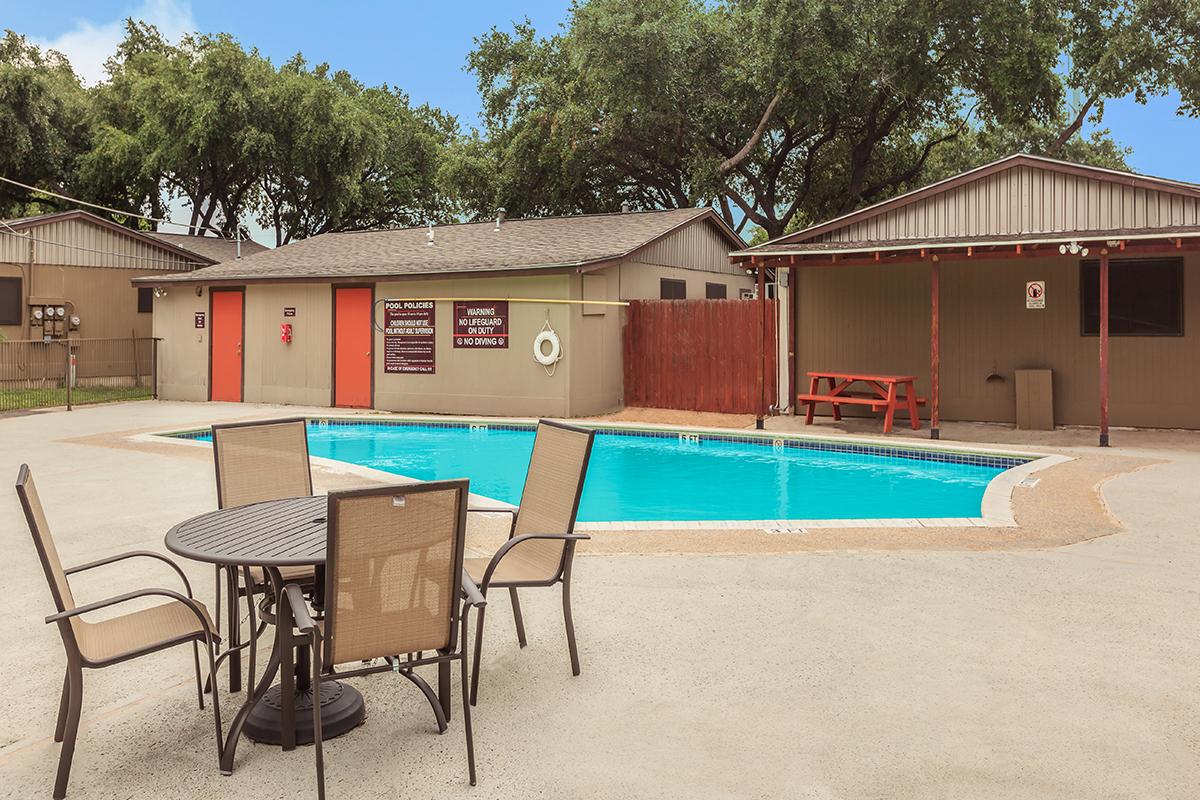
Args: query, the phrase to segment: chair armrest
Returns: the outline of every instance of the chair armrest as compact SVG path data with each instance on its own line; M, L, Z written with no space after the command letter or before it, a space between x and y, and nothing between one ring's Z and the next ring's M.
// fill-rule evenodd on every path
M130 551L69 568L64 570L64 575L71 575L102 566L137 557L151 558L167 564L174 570L184 584L188 597L193 597L190 584L180 567L171 559L159 553L151 551Z
M551 534L547 533L544 534L525 534L513 537L506 541L493 555L481 581L481 589L486 590L490 583L491 577L496 567L502 558L517 545L528 540L559 540L569 543L582 540L590 540L590 536L586 534L574 533Z
M515 517L519 510L518 508L503 508L481 507L475 508L468 508L466 513L507 513Z
M462 570L461 583L461 590L467 601L471 605L475 607L482 607L486 605L486 600L476 585L470 578L465 568Z
M168 589L155 588L134 591L103 600L98 601L54 614L45 618L45 623L61 622L77 616L139 598L150 596L164 596L182 603L190 609L200 622L202 628L209 637L213 635L207 619L195 600Z
M302 591L297 584L291 583L283 587L286 597L296 628L306 634L314 634L317 630L316 624L312 617Z

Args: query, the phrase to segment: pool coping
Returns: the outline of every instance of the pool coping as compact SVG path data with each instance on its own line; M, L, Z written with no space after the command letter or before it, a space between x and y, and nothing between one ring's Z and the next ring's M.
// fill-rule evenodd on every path
M855 446L873 450L925 452L1023 461L1003 470L989 481L981 501L981 516L975 517L812 519L766 520L678 520L578 522L575 527L578 531L713 530L760 530L773 533L802 533L809 529L840 528L866 528L973 527L1004 528L1018 527L1012 510L1012 495L1017 486L1032 486L1034 473L1075 459L1069 456L983 445L967 447L949 446L936 442L905 441L901 443L876 436L816 436L801 433L645 423L610 422L584 418L569 422L600 431L695 434L714 436L729 441L784 442L801 442L819 447L827 444L831 450L855 452ZM343 422L348 424L393 421L397 423L504 426L533 426L537 418L370 413L304 415L305 419ZM312 456L313 462L337 474L356 475L375 481L405 483L418 482L415 478L334 459ZM130 441L161 443L165 441L208 448L210 443L184 438L189 434L209 431L207 426L135 434ZM472 492L470 502L473 510L499 512L516 508L512 504Z

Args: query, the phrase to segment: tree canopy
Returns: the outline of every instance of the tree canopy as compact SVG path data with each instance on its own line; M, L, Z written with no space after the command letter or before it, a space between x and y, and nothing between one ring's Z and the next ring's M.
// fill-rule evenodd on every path
M226 34L190 35L170 43L152 26L128 20L124 40L107 65L108 79L84 88L63 56L42 50L11 30L0 41L0 175L114 207L161 218L177 198L189 206L191 232L229 235L252 219L273 233L277 244L330 231L487 217L503 206L514 216L612 211L626 201L639 208L710 205L745 237L770 238L1020 150L1121 169L1129 152L1101 126L1107 101L1178 93L1180 114L1200 117L1200 2L1186 0L575 0L563 29L543 36L527 21L481 33L465 60L478 85L481 109L479 130L428 104L415 107L398 86L366 86L351 75L297 55L279 65ZM0 215L34 213L67 205L47 196L0 184Z
M491 195L476 199L477 206L504 204L520 213L566 213L612 207L619 198L643 207L712 204L734 228L759 227L769 236L894 195L930 179L934 172L1022 149L1110 165L1123 165L1123 151L1104 134L1078 138L1083 119L1102 120L1104 98L1182 92L1184 113L1196 113L1200 18L1193 0L747 0L710 3L699 0L591 0L576 4L563 32L543 38L526 22L479 37L467 63L478 80L492 165Z

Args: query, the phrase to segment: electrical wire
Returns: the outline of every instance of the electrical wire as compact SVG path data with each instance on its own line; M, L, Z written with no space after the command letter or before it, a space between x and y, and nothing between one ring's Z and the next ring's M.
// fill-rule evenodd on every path
M198 226L165 219L156 218L134 212L125 211L93 203L59 193L23 183L0 175L0 181L14 185L30 191L42 194L66 201L115 214L162 224L173 225L191 229ZM205 230L212 230L218 234L219 238L226 239L230 238L211 228L206 227Z
M48 240L17 232L5 223L5 227L9 227L10 231L0 230L0 234L47 245L109 256L115 259L146 261L177 265L183 264L198 267L210 266L208 262L203 262L122 254L114 251L104 250Z

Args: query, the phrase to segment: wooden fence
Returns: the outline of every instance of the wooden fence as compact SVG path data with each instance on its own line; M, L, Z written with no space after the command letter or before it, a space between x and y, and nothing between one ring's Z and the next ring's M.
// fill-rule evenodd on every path
M776 394L775 300L767 301L765 384L760 391L759 375L765 361L761 357L760 302L744 300L648 300L629 303L624 334L624 402L628 406L749 414L758 412L774 401Z

